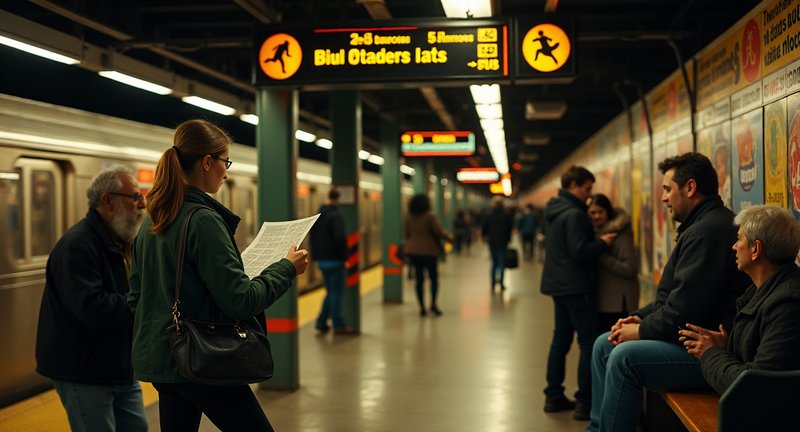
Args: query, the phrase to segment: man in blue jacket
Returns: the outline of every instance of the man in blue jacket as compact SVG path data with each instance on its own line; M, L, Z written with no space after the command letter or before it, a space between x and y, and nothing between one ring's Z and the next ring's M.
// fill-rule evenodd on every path
M51 379L65 408L72 431L146 431L148 427L139 382L133 380L131 358L133 316L126 299L129 289L130 247L144 215L144 200L136 181L124 166L115 165L101 171L92 180L87 191L90 208L85 217L67 231L60 239L50 254L46 268L46 280L39 318L36 346L37 372Z
M547 362L547 386L544 391L546 398L544 412L554 412L575 409L573 416L576 420L587 420L591 403L591 372L590 365L592 344L596 335L596 302L594 296L597 284L596 277L597 260L612 244L616 234L606 233L599 239L595 239L593 226L589 217L586 202L591 196L595 177L584 167L572 166L561 177L562 190L546 204L544 214L547 224L545 242L546 255L541 282L541 292L553 297L555 309L555 326ZM575 394L577 402L568 399L564 394L565 359L573 340L573 333L577 333L580 352L578 370L578 390Z
M709 159L698 153L687 153L663 160L657 167L664 175L661 201L665 203L673 220L679 223L676 243L657 287L656 300L616 323L610 331L599 336L594 345L592 357L592 398L591 423L586 431L634 431L641 413L643 386L654 391L707 388L698 360L689 354L679 341L678 328L686 323L694 323L705 328L715 328L721 323L729 329L735 315L735 302L750 283L749 277L737 270L735 255L731 248L737 238L737 229L733 223L734 214L725 207L718 193L717 175Z

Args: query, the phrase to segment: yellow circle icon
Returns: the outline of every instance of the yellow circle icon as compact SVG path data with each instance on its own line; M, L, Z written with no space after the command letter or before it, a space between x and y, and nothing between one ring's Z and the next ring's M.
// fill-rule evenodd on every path
M566 63L570 56L571 46L570 41L566 33L558 26L551 24L539 24L530 29L526 34L523 41L522 46L523 55L529 65L536 70L542 72L551 72L560 68Z
M271 78L278 80L284 80L294 75L301 65L302 59L302 50L297 40L289 34L283 33L279 33L268 37L262 45L259 54L259 66L264 73Z

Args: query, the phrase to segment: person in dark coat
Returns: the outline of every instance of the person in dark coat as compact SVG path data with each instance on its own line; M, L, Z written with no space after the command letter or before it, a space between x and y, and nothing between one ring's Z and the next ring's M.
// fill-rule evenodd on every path
M327 322L330 317L335 334L356 334L352 327L346 326L341 314L341 301L344 293L346 274L346 263L348 252L344 220L338 209L340 193L334 189L330 189L328 196L328 204L321 206L319 210L320 216L312 228L310 233L311 253L323 274L327 294L316 322L316 329L323 334L329 330Z
M592 173L583 167L572 166L561 177L562 190L546 204L545 217L547 224L547 234L545 240L546 253L541 282L541 293L554 297L555 323L547 364L547 385L544 391L546 398L544 409L546 413L575 409L573 417L577 419L587 419L591 398L591 379L590 360L592 344L596 335L596 307L594 296L597 282L596 277L597 260L613 243L615 234L609 233L596 240L591 220L588 215L586 202L591 196L595 179ZM578 368L578 389L575 395L577 402L568 399L564 394L565 358L570 349L574 333L577 333L580 352Z
M513 217L506 212L502 196L495 196L492 200L492 208L483 220L482 231L483 238L488 244L492 263L491 268L491 291L494 291L496 284L499 284L501 290L505 290L504 279L506 250L511 239L511 235L513 228Z
M523 255L525 260L533 260L535 253L534 242L537 229L537 218L532 204L527 204L524 209L518 220L517 227L523 246Z
M39 317L36 345L37 372L51 379L66 411L72 431L146 431L148 427L144 409L140 383L133 379L131 356L133 315L126 301L131 254L130 247L144 215L144 200L137 183L128 169L120 165L114 165L99 172L92 180L87 191L90 207L85 217L63 234L50 254L46 268L46 279Z
M738 269L751 277L753 283L737 301L737 314L728 334L721 323L716 332L687 322L686 329L679 332L687 352L700 360L700 366L705 379L717 393L723 394L738 376L746 370L764 370L783 371L800 369L800 271L793 261L800 246L800 226L787 209L771 206L762 205L745 208L736 216L734 223L739 227L737 239L733 246Z
M599 336L595 342L592 355L592 398L591 423L586 431L634 431L641 413L643 387L656 392L673 390L706 388L698 360L688 354L679 339L678 328L688 322L707 328L723 323L728 329L735 314L735 300L751 282L746 275L736 270L735 257L729 246L735 242L736 236L732 212L724 206L718 194L717 176L709 159L698 153L686 153L663 160L658 167L664 175L662 199L675 222L680 222L677 232L677 241L657 287L655 301L620 320L607 332Z

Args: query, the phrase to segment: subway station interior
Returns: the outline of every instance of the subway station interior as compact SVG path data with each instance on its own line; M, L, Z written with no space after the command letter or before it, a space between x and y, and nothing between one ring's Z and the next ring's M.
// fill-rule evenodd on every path
M568 411L544 412L546 375L554 319L553 300L540 291L545 255L542 209L560 192L562 174L574 164L594 173L594 189L630 215L639 296L630 311L653 302L680 229L662 200L660 160L691 151L707 156L717 172L721 202L734 213L762 203L785 208L800 222L800 3L796 0L139 0L4 0L0 7L0 333L6 355L0 357L0 431L71 431L67 415L50 379L36 372L35 338L50 252L64 233L87 214L86 190L96 172L118 162L132 170L144 197L153 185L158 159L173 143L174 128L188 119L204 119L220 127L233 139L226 181L213 197L241 218L234 243L241 253L256 237L263 222L301 219L316 214L332 189L343 192L341 204L350 255L341 313L354 334L321 333L314 324L326 294L322 271L313 258L287 294L265 311L275 367L273 379L250 386L276 431L584 431L589 423ZM456 214L473 214L465 243L447 243L438 264L440 314L419 315L412 269L402 256L409 200L419 194L429 197L433 214L449 234L457 231ZM517 219L530 204L539 218L532 256L522 256L523 242L516 223L509 247L520 250L519 267L506 269L502 290L493 284L491 252L479 222L497 196ZM718 395L709 396L710 410L693 418L656 392L649 392L637 431L726 431L717 417ZM149 382L141 383L149 431L160 431L159 393ZM577 388L578 344L575 340L566 359L565 394L571 399ZM200 431L221 430L204 416Z

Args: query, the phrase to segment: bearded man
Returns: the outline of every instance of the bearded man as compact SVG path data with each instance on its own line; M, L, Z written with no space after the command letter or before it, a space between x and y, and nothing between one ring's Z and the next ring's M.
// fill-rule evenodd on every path
M92 180L87 190L89 209L85 217L67 231L59 240L50 254L46 269L46 281L40 311L36 345L37 372L51 379L66 411L72 431L146 431L148 426L144 411L141 387L132 377L131 352L133 316L126 299L129 289L130 247L144 216L145 204L137 183L128 169L120 165L114 165L99 172Z

